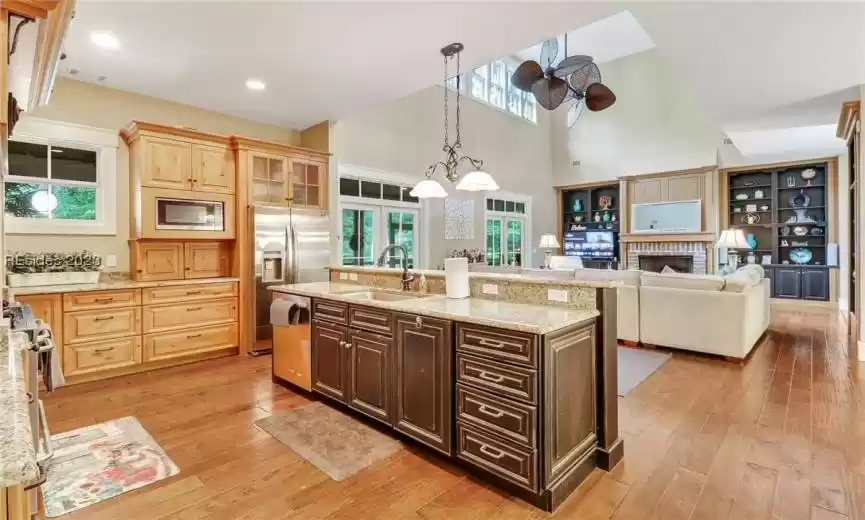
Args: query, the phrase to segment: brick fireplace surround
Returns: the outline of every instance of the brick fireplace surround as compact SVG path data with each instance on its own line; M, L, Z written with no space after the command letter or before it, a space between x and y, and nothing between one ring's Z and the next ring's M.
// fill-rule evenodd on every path
M639 269L639 256L693 256L693 274L708 274L708 258L711 242L689 242L630 242L626 244L626 252L627 269Z

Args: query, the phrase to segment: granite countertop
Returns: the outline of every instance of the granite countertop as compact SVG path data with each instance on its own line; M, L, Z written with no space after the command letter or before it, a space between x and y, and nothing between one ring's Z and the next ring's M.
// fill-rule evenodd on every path
M549 271L549 275L542 269L527 269L523 272L515 272L511 273L499 272L468 271L469 278L494 281L498 280L503 282L514 283L560 285L600 288L618 287L624 285L620 280L596 280L576 279L572 277L565 277L569 271ZM402 268L395 268L368 266L338 266L331 269L343 272L355 272L361 274L393 274L402 272ZM428 277L437 277L442 278L446 275L444 270L414 269L408 269L409 273L416 275L424 275Z
M75 284L9 288L8 290L13 296L73 292L110 290L173 286L192 285L212 283L239 282L238 278L223 277L219 278L204 278L198 279L143 282L128 280L107 281L94 284Z
M10 334L8 325L0 325L0 409L2 413L0 417L0 488L32 481L38 477L38 471L30 424L28 399L24 376L21 351L27 347L26 335L23 339L20 334Z
M433 317L537 334L545 334L590 320L600 315L596 309L584 309L494 301L477 298L451 299L441 295L432 295L398 301L365 300L345 296L346 293L370 290L383 291L361 285L330 282L312 282L268 287L271 291L313 297L319 297L361 305Z

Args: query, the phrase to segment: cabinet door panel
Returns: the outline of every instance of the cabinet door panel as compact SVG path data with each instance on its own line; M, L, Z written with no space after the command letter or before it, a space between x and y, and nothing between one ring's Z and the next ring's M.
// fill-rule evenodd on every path
M807 300L824 301L829 301L829 276L828 269L820 269L802 268L802 298Z
M345 327L323 323L313 319L312 330L312 381L313 389L321 393L344 403L348 402L348 384L346 354L347 349L343 346L347 339L347 332Z
M178 280L183 278L183 245L178 242L139 242L133 244L133 250L135 265L135 280L142 281Z
M176 330L183 330L192 327L215 325L233 322L237 321L237 300L232 298L215 300L193 301L184 303L161 305L150 305L144 307L144 333L151 333Z
M685 176L671 177L666 179L667 187L667 196L666 201L688 201L701 199L703 194L702 189L703 175L696 176Z
M220 242L186 242L184 245L184 278L188 279L205 278L215 278L227 275L227 252Z
M452 451L452 345L451 322L407 314L395 314L396 328L397 361L395 370L397 382L395 428L432 448L450 455Z
M779 298L799 299L801 294L801 280L800 273L801 269L797 267L773 267L774 275L774 297Z
M353 408L372 417L389 424L391 420L391 402L390 395L392 391L390 381L392 340L381 336L353 330L350 334L351 350L351 360L350 373L351 384L349 405Z
M190 189L192 176L191 163L191 144L183 142L151 137L146 137L144 141L144 164L142 165L141 180L142 185L151 187L177 189Z
M662 202L662 179L646 179L648 180L636 181L631 184L632 203L645 203Z
M198 145L194 145L192 149L193 187L195 191L211 192L232 194L235 190L235 168L233 154L231 150L227 148Z

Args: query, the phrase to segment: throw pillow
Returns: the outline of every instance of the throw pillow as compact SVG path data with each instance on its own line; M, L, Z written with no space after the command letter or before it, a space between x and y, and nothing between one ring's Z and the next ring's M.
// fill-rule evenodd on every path
M677 274L671 274L644 272L641 277L641 287L657 287L711 291L722 291L725 281L723 277L711 275Z
M661 273L670 274L674 274L678 272L666 265L665 265L663 269L662 268Z

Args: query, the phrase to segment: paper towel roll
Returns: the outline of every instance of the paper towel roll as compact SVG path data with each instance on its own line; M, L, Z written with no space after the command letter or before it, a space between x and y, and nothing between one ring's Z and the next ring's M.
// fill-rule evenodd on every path
M447 298L465 298L469 296L469 281L468 260L465 258L449 258L445 260L445 272L446 292Z

